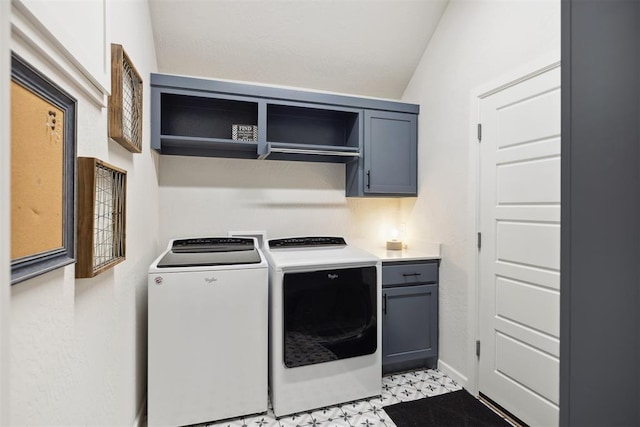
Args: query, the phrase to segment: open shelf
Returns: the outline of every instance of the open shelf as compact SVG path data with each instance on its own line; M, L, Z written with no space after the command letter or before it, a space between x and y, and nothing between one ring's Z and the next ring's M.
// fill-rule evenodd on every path
M171 155L210 156L232 158L238 158L257 159L257 146L256 142L236 141L228 139L177 136L165 135L161 135L161 153Z
M318 145L342 147L358 147L358 120L359 116L358 112L339 111L287 105L269 104L267 108L267 142L274 142L309 145L313 146Z
M165 93L161 95L161 135L206 138L212 138L232 141L232 124L258 125L258 103L228 99L190 96Z
M299 160L303 161L344 163L353 161L358 159L360 155L360 121L361 111L336 108L329 109L312 107L298 104L267 104L266 110L267 136L266 147L260 151L261 157L273 160Z

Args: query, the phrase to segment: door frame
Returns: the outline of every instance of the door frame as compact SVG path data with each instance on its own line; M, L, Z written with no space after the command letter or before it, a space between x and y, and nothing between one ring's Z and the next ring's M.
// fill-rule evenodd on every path
M469 171L468 199L470 207L468 217L468 255L472 262L472 272L469 286L468 305L470 311L468 319L468 340L467 344L468 352L468 364L471 368L466 387L471 394L478 397L479 389L479 360L476 355L476 341L480 339L480 268L479 252L477 248L477 234L480 230L480 149L478 139L478 123L480 123L480 105L482 100L496 93L537 76L560 66L560 50L555 50L530 62L506 72L497 78L479 86L470 92L469 137L470 148L468 161Z

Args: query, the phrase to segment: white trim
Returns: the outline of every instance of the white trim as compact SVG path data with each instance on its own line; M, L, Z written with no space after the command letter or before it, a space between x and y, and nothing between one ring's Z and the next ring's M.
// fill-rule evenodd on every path
M20 0L11 0L11 30L14 37L23 41L40 56L48 61L58 70L67 77L99 107L106 107L110 89L103 84L84 67L74 56L29 10ZM108 22L106 0L104 10L105 44L108 34ZM108 66L106 56L107 46L105 46L105 67ZM107 78L109 69L105 70Z
M467 377L463 375L458 371L448 364L439 359L438 362L438 370L444 373L464 388L467 389L469 381Z
M560 50L555 50L538 58L504 73L496 78L478 87L471 91L472 99L484 98L521 82L527 80L556 67L560 66Z
M477 233L479 229L479 181L479 143L477 138L479 111L479 96L472 94L470 100L471 107L470 112L471 124L469 128L469 139L471 147L468 160L469 177L468 194L469 206L468 217L469 229L472 233L469 240L472 244L468 247L467 257L471 260L472 272L467 300L469 309L468 320L467 366L469 367L469 380L466 388L473 395L478 395L478 379L479 375L478 364L478 359L476 355L476 341L479 336L479 304L478 279L479 269L478 264Z
M107 87L102 87L103 99L111 94L111 50L110 18L110 1L106 0L103 0L103 38L102 42L103 46L103 73L105 77L104 85Z
M489 96L549 71L560 66L560 50L555 50L539 58L504 74L500 77L477 88L470 93L470 108L469 139L471 146L469 158L469 174L470 178L469 189L469 200L471 208L468 218L469 229L471 233L469 241L476 242L477 234L480 230L480 169L479 144L477 138L477 126L480 121L480 101ZM468 344L469 354L469 366L472 367L469 377L468 389L473 395L478 395L479 387L479 360L475 354L476 341L480 339L480 306L479 253L475 244L471 248L473 263L472 267L473 273L468 300L470 309L468 326L469 326Z
M133 427L143 427L147 425L146 417L147 395L145 394L138 412L135 419L134 420Z
M9 371L10 295L10 207L10 113L10 82L10 38L9 23L10 7L9 2L0 1L0 110L3 114L0 114L0 236L3 236L0 240L0 425L9 425L9 390Z
M560 66L560 59L540 69L536 70L521 77L515 80L509 82L479 95L478 98L482 99L497 93L501 91L533 78L544 73L553 69Z

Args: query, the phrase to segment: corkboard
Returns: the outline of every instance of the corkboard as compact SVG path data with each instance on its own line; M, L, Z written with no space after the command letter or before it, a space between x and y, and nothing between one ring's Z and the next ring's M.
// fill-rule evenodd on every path
M11 258L16 259L57 249L63 248L64 184L64 112L36 94L13 81L11 85L11 185Z

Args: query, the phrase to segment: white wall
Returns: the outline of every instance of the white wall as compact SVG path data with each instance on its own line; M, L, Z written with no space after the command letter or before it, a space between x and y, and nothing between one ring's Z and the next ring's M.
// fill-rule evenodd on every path
M266 230L270 237L305 234L336 234L383 241L390 227L406 220L408 236L442 242L440 346L441 360L467 378L474 372L469 338L475 336L469 298L473 279L473 232L468 210L473 178L468 173L469 163L470 91L513 67L559 47L559 1L451 2L404 96L407 101L421 103L419 147L419 199L348 199L344 197L344 165L159 156L150 153L148 135L148 73L157 69L147 7L143 0L110 3L110 40L122 44L145 79L144 153L133 155L106 139L106 110L101 110L63 76L56 81L78 98L78 155L98 157L128 171L127 261L94 279L76 280L71 266L14 286L11 290L10 424L15 425L131 425L142 402L146 383L146 268L170 237L221 233L231 229ZM12 47L51 77L59 74L17 40Z
M96 31L104 26L106 16L105 11L108 7L109 0L76 1L26 0L20 0L14 4L26 14L35 16L37 20L52 36L49 42L55 40L54 44L61 46L70 53L77 67L85 74L85 78L100 90L110 91L110 49L108 37L108 31ZM69 25L69 18L73 19L72 25ZM77 36L82 33L82 37Z
M417 230L428 239L442 243L442 262L440 272L440 361L443 368L473 390L475 386L475 348L471 347L476 335L475 302L475 225L473 216L475 185L472 131L478 113L470 111L472 91L508 72L560 48L560 0L478 1L451 0L403 96L403 100L421 104L419 123L419 196L413 207L403 202L402 211L412 229Z
M345 165L333 164L279 161L162 156L160 162L160 241L163 245L169 238L178 237L225 234L229 230L266 230L268 238L299 235L340 235L360 239L372 238L382 244L389 236L389 230L401 220L400 209L400 199L353 199L345 197Z
M77 98L78 155L96 157L128 171L127 188L127 248L126 261L92 279L75 280L73 264L11 287L10 425L93 425L132 426L146 394L146 270L157 252L158 218L157 156L149 150L149 74L157 69L147 2L143 0L132 0L124 2L109 2L108 15L110 42L122 44L144 79L144 105L143 154L132 154L107 138L107 111L97 105L81 87L41 58L36 50L17 37L13 37L12 48ZM84 35L77 32L76 37L80 40Z
M0 425L7 425L9 420L9 356L10 292L8 284L10 280L10 242L8 237L10 230L10 191L10 146L9 142L10 134L9 130L10 118L9 114L0 114ZM10 102L9 90L10 74L10 62L9 47L10 33L9 28L10 2L0 1L0 111L5 112L9 108Z

